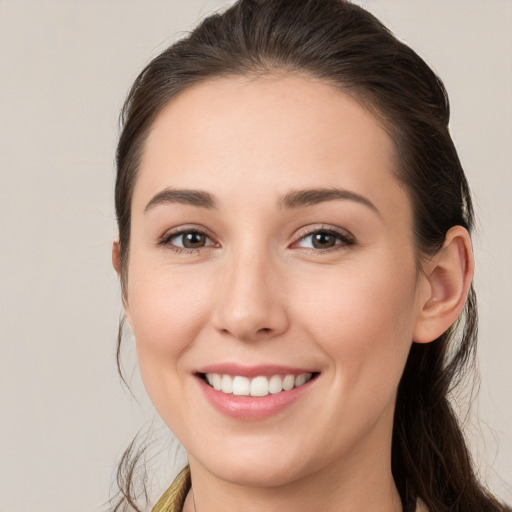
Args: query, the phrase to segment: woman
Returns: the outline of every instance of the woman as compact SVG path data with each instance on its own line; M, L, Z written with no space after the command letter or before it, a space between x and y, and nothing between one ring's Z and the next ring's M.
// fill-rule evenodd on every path
M125 105L117 158L116 206L120 240L113 245L113 263L120 276L127 319L135 335L140 368L146 389L160 415L187 450L189 465L155 507L156 512L175 510L204 512L240 510L397 511L473 511L505 509L478 483L460 430L447 397L474 353L477 309L472 288L473 262L470 235L474 217L467 183L448 131L449 106L442 83L421 59L362 8L342 0L242 0L222 14L207 18L197 29L153 60L136 80ZM123 502L136 506L128 495Z

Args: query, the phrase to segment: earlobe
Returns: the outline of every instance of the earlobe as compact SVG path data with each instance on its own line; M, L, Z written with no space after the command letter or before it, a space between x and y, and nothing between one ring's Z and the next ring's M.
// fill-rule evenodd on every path
M427 282L428 297L422 297L421 310L418 316L413 335L413 340L418 343L427 343L436 339L449 328L458 318L464 306L473 276L474 268L474 261L470 236L466 229L460 226L455 226L448 231L442 248L424 267L424 278Z
M122 296L122 300L128 322L130 325L130 317L129 313L125 287L123 282L121 270L121 248L119 240L114 240L112 247L112 264L117 274L121 281Z
M112 246L112 264L114 269L118 275L119 277L121 273L120 252L120 244L119 240L114 240Z

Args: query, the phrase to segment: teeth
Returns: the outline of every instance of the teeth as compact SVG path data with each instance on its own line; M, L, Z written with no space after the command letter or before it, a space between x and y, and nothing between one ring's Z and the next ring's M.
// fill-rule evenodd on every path
M298 387L306 383L309 378L311 378L311 375L305 374L299 374L295 379L295 384L294 382L295 387Z
M219 374L213 374L212 377L212 381L211 385L215 388L214 389L218 391L221 390L221 378Z
M266 377L261 376L252 379L250 386L250 395L254 397L260 397L265 396L269 394L269 383Z
M210 386L216 390L228 394L232 394L236 396L244 396L263 397L269 394L275 394L284 391L288 391L296 387L300 387L312 379L312 373L305 373L297 375L287 375L283 376L279 375L274 375L269 378L263 376L259 376L252 379L241 376L231 376L226 374L206 373L206 379Z
M268 383L268 389L271 394L275 394L281 392L283 389L283 382L282 378L278 375L276 375L271 377Z
M250 381L248 378L240 376L235 376L233 379L232 391L233 395L240 396L248 396L250 393Z
M223 393L230 394L233 392L233 380L231 376L227 375L223 375L221 379L221 389Z
M283 390L287 391L293 389L293 388L295 384L295 377L292 375L287 375L283 380Z

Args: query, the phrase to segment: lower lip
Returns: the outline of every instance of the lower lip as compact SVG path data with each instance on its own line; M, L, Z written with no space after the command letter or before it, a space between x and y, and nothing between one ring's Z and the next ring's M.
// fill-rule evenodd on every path
M227 416L241 420L262 420L278 414L301 398L310 388L316 378L312 379L303 385L288 391L268 395L263 397L237 396L231 394L227 394L216 390L210 386L201 378L197 377L202 391L209 402L216 410Z

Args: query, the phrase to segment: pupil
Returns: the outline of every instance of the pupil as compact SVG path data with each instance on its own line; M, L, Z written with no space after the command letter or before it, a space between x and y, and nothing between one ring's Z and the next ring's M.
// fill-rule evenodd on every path
M335 244L335 240L333 236L327 233L318 233L314 235L313 240L313 247L323 249L333 247Z
M192 232L184 235L183 240L183 246L186 248L194 248L203 247L205 243L205 235L196 232Z

